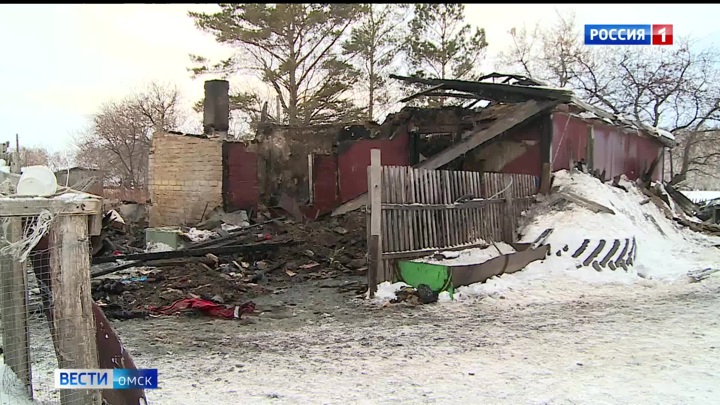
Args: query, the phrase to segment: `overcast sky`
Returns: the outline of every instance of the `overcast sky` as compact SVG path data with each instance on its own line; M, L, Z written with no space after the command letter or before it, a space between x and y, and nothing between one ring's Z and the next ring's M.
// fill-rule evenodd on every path
M29 146L43 145L55 150L62 150L70 143L72 136L85 126L88 118L102 102L123 96L153 81L177 84L180 88L188 105L202 97L202 79L192 80L186 69L189 65L188 54L195 53L218 58L228 52L216 44L211 37L196 29L187 14L187 10L212 11L213 5L152 5L130 4L104 5L12 5L2 4L0 10L0 141L11 140L17 132L22 144ZM674 35L679 36L691 35L707 44L720 45L720 26L716 21L720 13L720 5L569 5L501 5L474 4L466 6L466 17L469 23L486 28L490 56L508 45L510 28L525 25L552 23L557 11L575 11L578 24L674 24Z

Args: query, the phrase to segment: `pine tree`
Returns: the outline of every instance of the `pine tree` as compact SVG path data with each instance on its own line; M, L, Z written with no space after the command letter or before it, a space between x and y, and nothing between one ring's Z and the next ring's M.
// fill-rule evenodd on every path
M403 30L403 23L406 18L408 10L408 5L402 4L374 4L367 8L363 17L357 25L352 28L350 37L343 45L345 55L350 55L359 67L364 89L367 93L366 111L368 120L373 120L378 113L377 108L389 102L389 87L387 81L387 77L391 68L396 60L402 44Z
M238 48L239 53L214 65L209 65L208 60L200 56L192 55L193 61L201 65L191 70L196 74L214 72L229 75L248 69L257 73L259 78L273 89L278 96L288 124L301 125L349 119L357 115L360 111L346 96L359 77L357 70L342 56L340 46L351 25L362 13L363 6L358 4L244 4L220 4L221 11L213 14L189 12L199 29L213 34L218 42ZM240 109L245 107L242 101L257 105L257 97L243 92L233 99Z
M410 23L410 32L406 41L408 61L415 74L420 76L444 79L465 79L471 76L484 56L487 46L485 31L481 28L472 29L470 25L464 23L464 4L448 3L444 4L415 4L414 16Z

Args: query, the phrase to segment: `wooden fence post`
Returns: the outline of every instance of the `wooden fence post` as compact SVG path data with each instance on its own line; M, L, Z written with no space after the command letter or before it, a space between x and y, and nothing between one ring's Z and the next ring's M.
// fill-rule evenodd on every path
M594 169L594 127L592 124L588 124L587 129L587 157L586 161L587 165L587 173L591 173Z
M27 274L25 265L9 254L0 258L0 316L2 316L2 339L5 362L16 375L25 384L31 399L33 394L29 351L28 304ZM22 227L21 218L1 218L8 221L7 234L3 236L11 243L20 240L22 233Z
M308 205L313 205L314 201L314 156L311 152L308 156L308 189L309 201Z
M59 215L50 230L50 266L52 285L52 310L55 336L53 336L58 352L58 367L74 369L99 369L94 316L92 309L92 300L90 286L90 260L88 230L88 218L84 215ZM100 390L60 390L61 405L77 404L100 405L102 400Z
M368 245L369 255L368 283L369 295L370 299L374 297L377 287L379 274L384 274L383 268L381 227L382 229L382 219L381 160L381 154L379 149L371 149L371 163L368 167L368 187L370 211L370 227Z
M516 215L514 207L512 191L513 176L509 174L504 174L504 196L506 209L505 210L505 241L508 243L516 243Z
M541 176L539 193L546 195L550 193L552 176L551 173L551 163L542 163Z

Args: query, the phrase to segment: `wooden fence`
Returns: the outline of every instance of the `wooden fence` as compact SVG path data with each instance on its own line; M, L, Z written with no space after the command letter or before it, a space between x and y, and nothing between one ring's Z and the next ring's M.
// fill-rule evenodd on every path
M422 257L438 250L449 250L474 246L484 242L498 241L515 242L517 218L531 205L537 190L537 177L529 175L417 169L410 167L380 166L380 150L371 150L371 165L368 169L369 210L368 243L370 265L368 280L372 295L378 282L394 280L396 260Z
M71 199L29 197L25 198L0 198L0 226L0 246L25 241L29 238L27 227L36 226L43 214L50 212L54 216L51 221L44 219L49 226L46 242L37 242L26 261L22 256L22 252L4 250L0 256L0 313L2 317L0 332L4 349L4 361L25 386L31 398L35 390L57 393L57 389L43 375L34 380L31 362L39 344L30 345L37 332L50 330L58 369L100 369L97 345L97 336L90 289L90 266L89 237L99 235L101 230L102 200L93 198ZM48 324L44 328L31 327L28 307L29 285L27 264L32 266L40 294L45 294L43 312ZM60 405L86 404L91 405L100 405L102 401L101 390L59 390ZM0 404L5 404L4 398L0 396ZM48 354L44 349L41 358Z

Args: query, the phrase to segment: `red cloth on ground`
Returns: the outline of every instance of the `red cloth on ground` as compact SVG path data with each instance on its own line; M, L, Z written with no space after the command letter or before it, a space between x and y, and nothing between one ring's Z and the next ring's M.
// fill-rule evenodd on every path
M175 301L172 305L157 307L152 306L147 309L152 313L167 315L174 314L183 311L195 309L201 311L209 316L227 319L240 319L243 313L252 313L255 309L255 304L251 302L244 303L239 306L227 306L210 301L198 298L186 298Z

